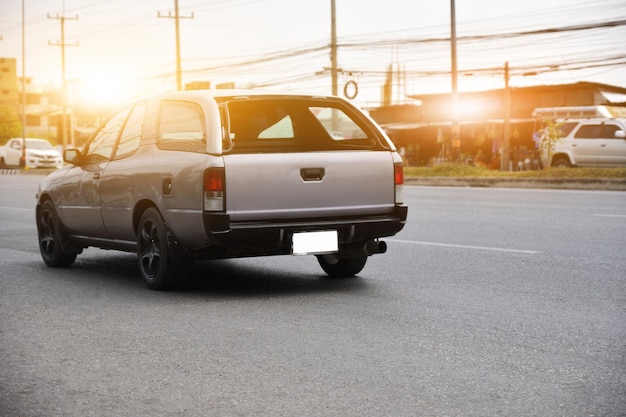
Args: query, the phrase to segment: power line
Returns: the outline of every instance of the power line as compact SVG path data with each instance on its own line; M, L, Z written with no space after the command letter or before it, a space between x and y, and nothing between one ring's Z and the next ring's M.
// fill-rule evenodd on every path
M574 25L556 28L539 29L535 30L512 32L500 34L476 35L469 35L456 37L460 41L477 41L497 39L503 39L526 36L551 34L558 33L578 31L600 28L618 27L626 25L626 19L588 24ZM386 47L391 46L417 44L450 42L450 37L436 38L410 39L390 39L378 41L370 41L346 43L339 43L339 47L369 47L382 46Z
M576 25L527 31L513 32L500 34L458 37L461 41L478 40L508 39L533 35L563 33L601 28L608 28L626 25L626 20ZM216 71L221 70L231 70L250 66L261 63L265 63L297 57L315 52L327 50L328 46L324 45L297 50L280 51L255 58L238 62L233 62L220 65L189 70L184 72L189 74ZM449 38L424 38L426 39L400 40L389 40L374 42L342 43L338 45L345 49L351 49L368 48L372 46L383 45L387 47L393 45L400 43L426 43L449 42ZM408 73L423 74L427 75L438 74L449 74L449 71L417 71L413 72L409 71ZM383 71L373 71L358 69L353 70L344 70L347 72L357 72L367 74L383 74L387 72ZM464 70L464 72L469 72L492 71L488 68L483 70L476 69ZM615 58L609 57L602 60L610 60ZM163 74L162 77L166 77L171 74Z

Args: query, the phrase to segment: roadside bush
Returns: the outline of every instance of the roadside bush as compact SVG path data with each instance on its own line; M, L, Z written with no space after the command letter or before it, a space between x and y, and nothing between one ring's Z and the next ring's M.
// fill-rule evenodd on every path
M622 178L626 178L626 168L548 168L541 170L535 170L508 172L488 169L483 167L472 166L464 164L443 164L430 167L405 167L405 177L484 177L517 178Z

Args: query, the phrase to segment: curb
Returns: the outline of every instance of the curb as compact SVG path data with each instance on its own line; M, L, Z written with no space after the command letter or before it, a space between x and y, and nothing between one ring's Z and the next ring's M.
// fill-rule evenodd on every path
M3 168L1 169L0 170L0 175L15 175L21 172L17 169Z
M507 188L559 189L582 190L625 191L626 191L626 178L499 178L477 177L405 177L405 184L410 185L463 187Z
M0 175L40 175L45 176L54 171L54 169L44 168L34 168L30 169L16 168L6 168L4 169L0 169Z

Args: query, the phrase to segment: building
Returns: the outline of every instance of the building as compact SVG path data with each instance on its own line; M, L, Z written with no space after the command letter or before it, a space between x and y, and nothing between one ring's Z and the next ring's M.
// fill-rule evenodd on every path
M0 58L0 123L4 123L1 129L4 135L10 135L14 130L19 130L18 125L21 126L19 98L19 92L17 83L16 64L16 60L8 58Z
M385 106L369 110L370 114L387 132L404 154L406 162L410 165L427 165L436 160L448 159L450 154L451 120L451 94L411 95L416 104ZM626 88L596 83L580 82L573 84L510 88L510 129L511 159L534 151L535 147L533 136L537 129L533 113L536 108L549 107L610 105L626 107ZM486 164L499 157L503 142L505 120L505 89L478 92L459 93L460 157L473 160L479 153Z
M26 78L24 85L25 91L25 116L26 125L25 132L27 136L48 138L54 140L57 135L57 121L61 113L60 98L57 93L46 91L40 87L33 85L31 78ZM22 80L17 75L15 58L0 58L0 106L5 115L9 114L12 120L3 120L2 123L17 123L20 127L19 132L21 136L22 114Z
M17 106L19 103L19 92L17 83L16 60L9 58L0 58L0 105L3 107L11 106L17 110Z

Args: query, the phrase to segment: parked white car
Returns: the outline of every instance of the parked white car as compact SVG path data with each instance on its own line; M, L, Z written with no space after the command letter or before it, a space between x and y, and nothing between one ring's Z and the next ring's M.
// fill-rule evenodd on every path
M626 119L612 118L591 118L587 119L564 119L560 128L565 136L556 142L550 161L543 161L554 167L571 167L575 166L586 167L605 167L626 166Z
M22 147L25 140L21 138L13 138L9 140L5 146L0 147L0 168L15 168L20 167L20 160L25 155L25 167L30 168L58 168L62 167L63 163L62 155L50 142L45 139L37 138L26 138L25 143L26 147L24 153Z

